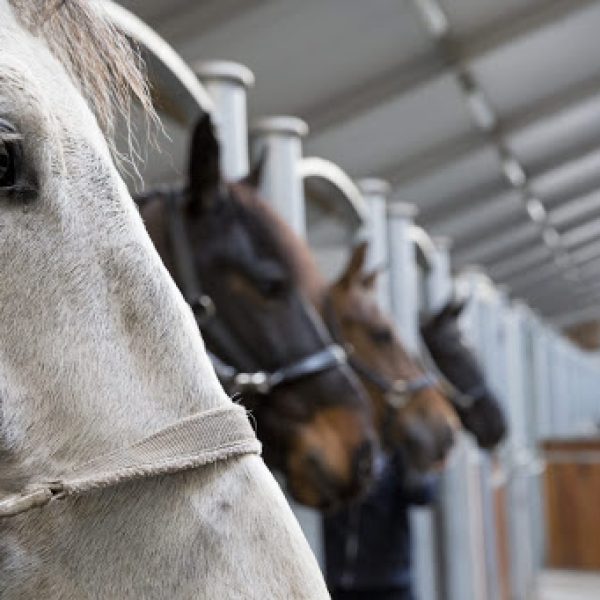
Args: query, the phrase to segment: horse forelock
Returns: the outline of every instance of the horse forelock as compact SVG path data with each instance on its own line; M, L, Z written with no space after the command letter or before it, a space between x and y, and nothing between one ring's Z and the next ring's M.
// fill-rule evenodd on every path
M131 115L133 101L138 101L151 121L156 118L142 60L137 49L132 46L124 35L110 23L99 0L7 0L21 23L31 34L44 40L50 51L63 65L91 108L113 151L117 122L126 122L129 149L133 151Z
M257 193L252 187L242 184L230 184L234 197L252 219L259 223L275 244L277 252L287 263L295 282L312 303L316 306L320 306L326 289L326 285L308 245Z

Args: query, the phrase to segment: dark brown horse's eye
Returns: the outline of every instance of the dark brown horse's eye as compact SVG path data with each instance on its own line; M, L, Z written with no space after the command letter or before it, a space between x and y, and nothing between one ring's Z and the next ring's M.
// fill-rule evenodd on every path
M287 289L287 281L283 278L273 278L271 279L266 279L258 282L259 291L264 298L271 299L282 298L285 294Z

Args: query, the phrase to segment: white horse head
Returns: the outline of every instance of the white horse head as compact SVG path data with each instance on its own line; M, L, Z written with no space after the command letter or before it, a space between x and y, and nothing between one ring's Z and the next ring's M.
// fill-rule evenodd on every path
M119 37L96 16L94 6L82 0L0 0L0 397L0 493L13 492L68 467L127 444L199 410L228 404L209 362L191 313L161 264L115 167L102 128L110 130L112 105L125 100L125 83L145 101L145 89ZM279 599L328 597L318 567L281 493L259 457L245 456L192 471L126 483L0 520L0 596L6 600L29 598L134 598Z

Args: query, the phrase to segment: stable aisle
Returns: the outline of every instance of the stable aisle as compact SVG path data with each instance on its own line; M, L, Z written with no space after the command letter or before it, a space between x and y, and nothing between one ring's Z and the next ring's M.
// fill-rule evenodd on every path
M538 600L600 600L600 572L586 572L564 571L549 570L541 573L539 580L539 591Z

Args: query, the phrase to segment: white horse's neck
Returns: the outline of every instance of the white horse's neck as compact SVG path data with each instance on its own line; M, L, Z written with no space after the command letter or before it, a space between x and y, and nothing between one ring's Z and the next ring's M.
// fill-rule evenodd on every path
M188 414L229 402L213 372L191 314L152 247L135 208L115 170L95 120L65 72L43 44L18 26L6 1L0 0L0 117L10 121L22 137L24 167L37 179L38 195L28 206L0 195L0 490L15 490L110 449L130 443ZM258 457L243 457L196 471L123 485L77 499L56 502L43 509L0 522L0 596L5 600L28 598L292 598L319 598L327 596L318 568L277 485Z

